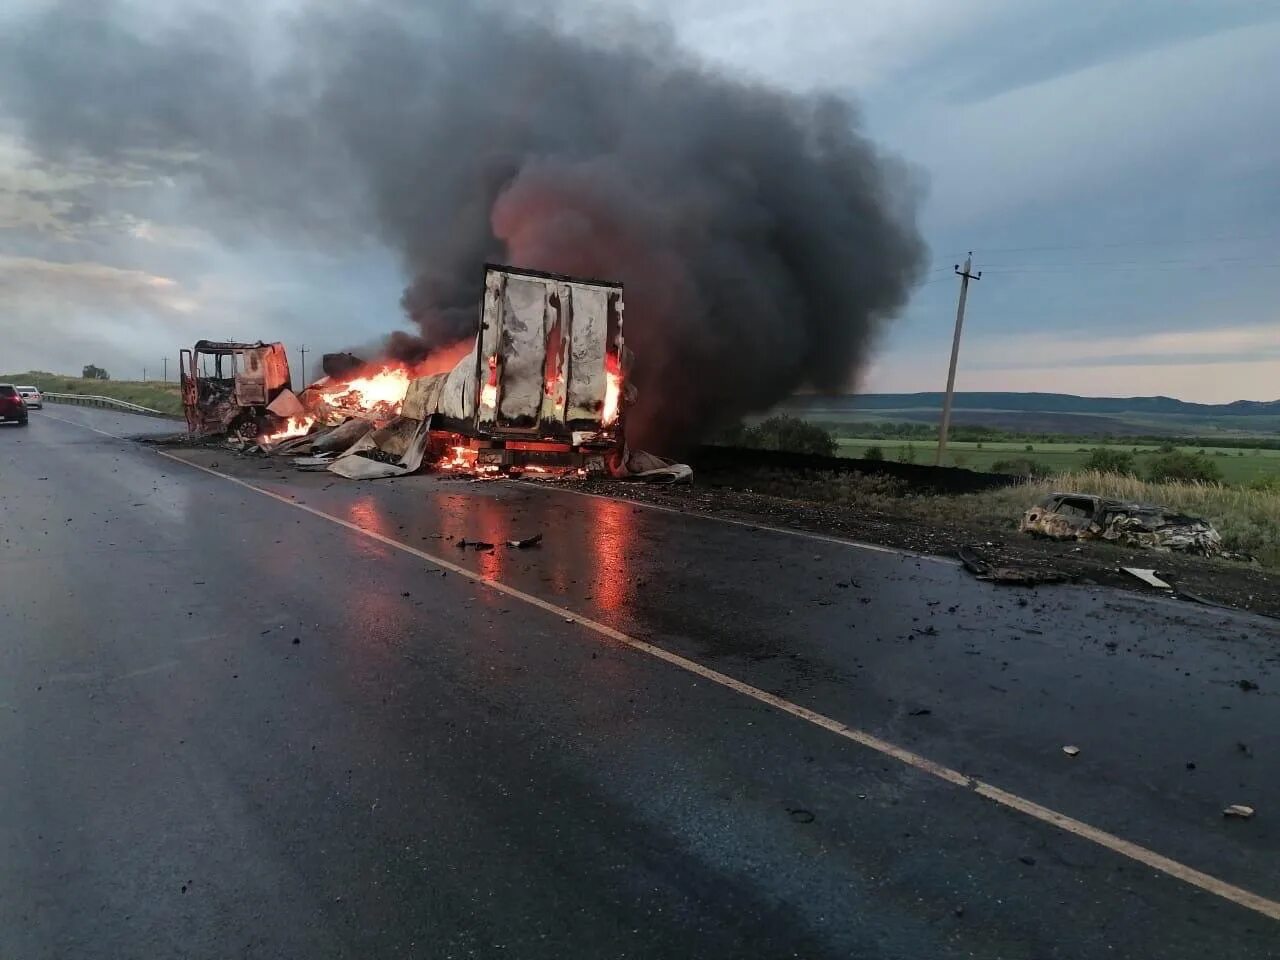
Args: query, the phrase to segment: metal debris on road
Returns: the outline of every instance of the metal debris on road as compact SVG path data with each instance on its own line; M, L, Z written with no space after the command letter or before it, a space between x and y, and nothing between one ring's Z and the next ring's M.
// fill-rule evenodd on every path
M539 546L543 538L543 534L539 533L528 538L512 540L507 540L507 545L519 549L524 549Z
M1169 583L1159 577L1153 569L1148 569L1128 567L1120 567L1122 571L1132 576L1153 587L1169 591L1173 591L1173 586Z
M1062 747L1062 752L1069 757L1076 757L1080 752L1080 748L1073 745L1067 745Z
M1230 818L1248 819L1254 816L1254 808L1246 805L1238 804L1233 804L1223 809L1223 815Z
M1002 584L1031 586L1064 582L1069 578L1057 570L1036 568L1027 566L996 566L984 559L970 546L963 546L958 552L958 556L966 570L980 580Z

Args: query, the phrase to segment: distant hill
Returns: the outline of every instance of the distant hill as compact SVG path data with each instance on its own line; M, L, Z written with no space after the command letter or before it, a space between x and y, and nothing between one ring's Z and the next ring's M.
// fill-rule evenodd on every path
M1107 397L1085 397L1066 394L1002 392L957 392L954 398L953 410L1007 411L1104 415L1130 413L1219 417L1280 416L1280 401L1236 401L1225 404L1208 404L1192 403L1162 396L1117 398ZM791 409L849 412L860 411L941 411L944 396L940 391L904 394L865 394L830 396L799 396L791 398L784 406Z
M1052 433L1075 436L1268 436L1280 435L1280 402L1237 401L1225 404L1191 403L1168 397L1086 397L1064 394L1002 392L964 392L955 394L953 424L1003 429L1021 433ZM875 421L938 423L944 397L939 391L907 394L875 394L792 397L777 410L814 421L836 424Z

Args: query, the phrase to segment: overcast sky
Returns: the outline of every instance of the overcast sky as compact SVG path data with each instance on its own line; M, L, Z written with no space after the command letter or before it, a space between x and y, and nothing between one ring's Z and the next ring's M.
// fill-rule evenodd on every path
M1280 398L1280 130L1274 115L1280 74L1280 6L1229 1L1145 2L874 0L646 0L643 8L670 21L678 38L710 61L795 90L833 89L860 102L870 137L916 166L927 186L920 226L933 256L928 273L856 385L880 392L940 389L943 384L958 286L951 267L971 248L983 278L971 289L959 389L1060 391L1096 395L1163 394L1207 402ZM162 358L202 336L277 339L317 352L372 340L403 324L398 301L406 280L396 256L373 243L288 245L252 231L211 233L203 206L178 181L156 176L152 168L63 157L55 164L37 156L5 105L14 94L0 87L0 369L74 371L93 361L123 379L158 372ZM11 0L0 14L0 27L40 5L34 0ZM134 0L174 18L182 7L157 0Z

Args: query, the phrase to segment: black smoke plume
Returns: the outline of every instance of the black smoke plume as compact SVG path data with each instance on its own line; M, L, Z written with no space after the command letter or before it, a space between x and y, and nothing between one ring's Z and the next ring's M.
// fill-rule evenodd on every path
M261 232L333 246L372 237L398 251L410 280L401 300L418 333L398 336L392 347L402 359L474 333L484 260L625 282L627 339L637 356L638 407L628 416L633 442L662 446L781 400L797 388L840 390L863 364L882 324L902 306L925 258L914 220L919 189L914 175L864 138L854 106L836 95L796 95L710 67L681 49L663 26L619 14L571 23L556 4L315 2L272 19L253 3L210 5L201 15L166 12L144 20L133 6L66 0L15 26L0 43L0 99L33 148L52 159L87 156L197 184L208 224L225 233Z

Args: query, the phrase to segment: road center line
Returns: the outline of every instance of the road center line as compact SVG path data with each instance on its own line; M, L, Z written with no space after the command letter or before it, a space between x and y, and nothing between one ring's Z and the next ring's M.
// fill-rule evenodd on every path
M670 651L635 638L602 623L437 556L285 496L161 450L155 450L160 456L239 486L339 526L447 570L474 583L583 626L601 636L840 736L941 780L969 790L986 799L1102 847L1273 920L1280 920L1280 902L1271 900L1015 794L972 777L864 731L794 703ZM74 421L62 421L111 437L119 437Z
M1108 849L1179 880L1275 920L1280 920L1280 902L1274 901L1200 871L1134 843L965 774L871 734L804 707L660 647L635 638L592 619L447 560L308 505L214 469L193 463L166 451L156 451L163 457L225 480L450 571L474 583L583 626L597 634L852 741L951 784L971 790L988 800Z

